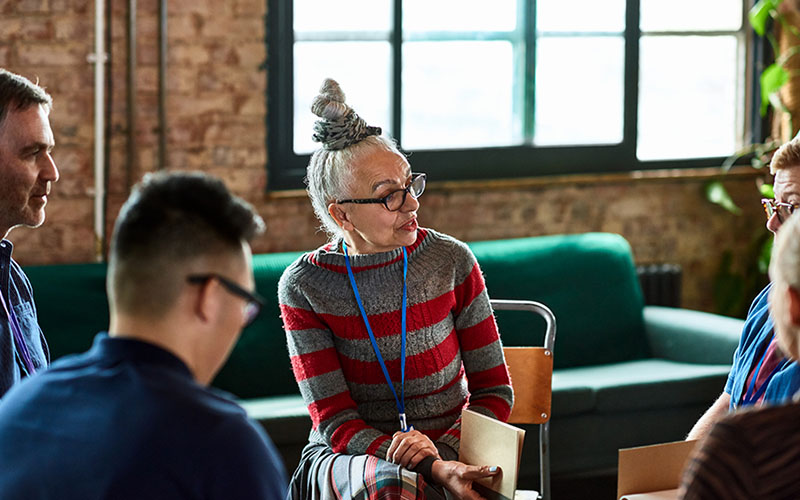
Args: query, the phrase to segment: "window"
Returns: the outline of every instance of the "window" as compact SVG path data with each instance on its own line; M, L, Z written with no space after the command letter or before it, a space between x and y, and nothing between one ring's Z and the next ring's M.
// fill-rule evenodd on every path
M745 127L746 43L742 0L572 0L492 0L268 0L268 165L270 189L300 188L310 152L318 146L310 140L314 119L309 106L325 76L340 81L350 105L372 125L382 126L410 156L414 169L428 172L431 180L505 178L718 164L741 145Z

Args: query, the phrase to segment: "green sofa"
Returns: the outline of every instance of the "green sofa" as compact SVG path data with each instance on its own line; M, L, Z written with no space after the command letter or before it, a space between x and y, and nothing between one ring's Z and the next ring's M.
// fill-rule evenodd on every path
M552 476L558 477L614 470L619 448L682 439L694 422L721 392L743 323L739 320L688 310L644 305L629 245L619 234L590 233L470 243L483 269L490 295L494 298L535 300L550 306L557 319L551 429ZM254 255L255 284L268 303L257 321L247 328L213 385L239 396L250 414L262 423L284 457L288 471L294 470L311 424L291 372L276 296L277 282L284 268L298 256L299 252ZM41 322L54 358L88 348L95 333L107 327L108 314L104 288L105 265L101 264L34 266L25 269L33 284ZM540 345L544 329L544 321L521 312L497 312L502 339L506 345ZM529 429L520 478L521 488L538 486L536 429Z

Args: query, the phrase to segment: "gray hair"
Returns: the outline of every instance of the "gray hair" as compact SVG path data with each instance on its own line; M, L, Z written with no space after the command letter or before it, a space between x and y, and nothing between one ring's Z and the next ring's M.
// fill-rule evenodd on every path
M786 311L786 298L779 287L784 284L800 291L800 215L794 214L786 222L781 225L776 237L769 268L769 276L774 283L770 296L770 309L772 315L777 311ZM796 359L800 354L800 332L795 327L781 335L787 342L788 355ZM781 318L774 317L776 328L780 328L784 324Z
M800 290L800 216L794 214L782 225L776 237L769 269L770 276L773 280L777 279L791 286Z
M380 128L367 125L345 102L345 94L335 80L326 78L312 104L311 111L321 119L315 122L313 140L322 144L322 148L314 152L308 165L306 179L307 191L316 215L322 224L321 229L327 233L332 241L343 235L341 229L328 211L328 204L349 197L353 182L352 167L360 158L373 151L383 150L402 155L393 140L382 136Z
M343 149L333 150L321 148L314 152L308 165L306 179L307 191L315 213L321 224L321 229L326 232L332 241L342 236L343 232L328 211L328 204L349 197L353 186L352 166L361 158L374 151L383 150L403 156L393 140L383 136L371 135L358 142Z
M775 174L778 170L800 166L800 136L797 136L780 147L774 154L770 162L770 173Z
M49 113L52 106L52 98L43 88L24 77L0 68L0 126L10 110L22 110L34 105L43 105Z

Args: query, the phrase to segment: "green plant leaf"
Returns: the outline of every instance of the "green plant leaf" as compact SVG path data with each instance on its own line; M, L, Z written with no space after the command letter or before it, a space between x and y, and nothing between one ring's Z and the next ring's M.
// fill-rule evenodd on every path
M769 11L772 2L767 0L759 0L750 10L748 14L749 21L755 32L760 36L764 36L766 29L766 23L769 16Z
M789 73L780 65L773 63L763 71L760 78L761 90L761 115L765 116L769 105L771 96L779 90L789 79Z
M773 184L766 183L759 185L759 190L762 196L766 198L774 198L774 195Z
M759 36L764 36L766 29L766 24L772 10L776 10L781 1L782 0L760 0L749 10L748 17L751 25Z
M729 212L737 215L741 213L741 209L734 203L723 184L719 181L711 181L706 186L705 190L706 198L711 202L719 205Z

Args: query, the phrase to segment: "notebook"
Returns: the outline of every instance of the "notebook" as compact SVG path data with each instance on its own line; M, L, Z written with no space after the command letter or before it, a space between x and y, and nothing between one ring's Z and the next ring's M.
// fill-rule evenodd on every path
M525 433L522 429L467 409L462 412L461 437L459 456L459 461L471 465L498 465L501 469L501 473L497 476L477 480L474 484L475 489L489 500L500 500L513 499L516 489L520 460Z

